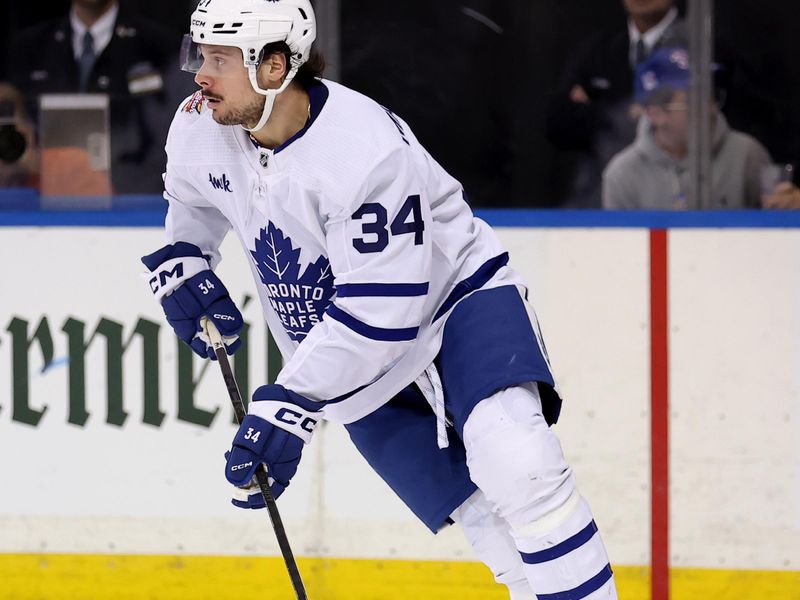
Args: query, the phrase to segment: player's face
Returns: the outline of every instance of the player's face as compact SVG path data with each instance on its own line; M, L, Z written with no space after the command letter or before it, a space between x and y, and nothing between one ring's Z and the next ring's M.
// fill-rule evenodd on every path
M201 49L203 57L203 62L195 77L195 82L200 86L207 101L208 108L212 109L214 121L224 125L237 125L254 126L260 119L264 105L264 97L254 91L250 83L247 70L244 66L241 50L233 47L202 45Z
M674 4L674 0L622 0L626 11L632 18L648 18L659 17L667 13Z

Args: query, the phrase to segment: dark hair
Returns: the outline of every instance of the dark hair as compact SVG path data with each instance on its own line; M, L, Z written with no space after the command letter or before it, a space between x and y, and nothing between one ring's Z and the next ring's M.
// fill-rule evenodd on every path
M293 80L306 89L312 85L316 79L322 77L326 66L324 56L313 46L305 63L302 64ZM289 47L286 43L281 41L268 44L262 50L262 60L276 53L280 53L284 55L288 69L291 59L292 53Z

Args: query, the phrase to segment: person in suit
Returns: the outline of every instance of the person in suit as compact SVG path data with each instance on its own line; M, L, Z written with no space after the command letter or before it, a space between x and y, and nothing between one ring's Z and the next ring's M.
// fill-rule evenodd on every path
M635 68L659 47L685 46L688 40L684 23L680 17L674 0L622 0L629 20L625 29L592 38L574 55L559 88L549 99L546 120L546 136L556 149L577 154L573 183L566 206L598 209L601 205L602 172L609 160L633 141L636 135L636 120L630 111L633 104L632 93Z
M164 135L176 100L165 85L170 72L175 72L181 37L146 19L126 13L116 0L72 0L69 14L22 31L11 43L9 67L10 79L26 96L30 112L36 116L39 95L47 93L107 93L110 100L112 181L114 193L158 193L161 188ZM178 86L174 96L187 94L191 87Z

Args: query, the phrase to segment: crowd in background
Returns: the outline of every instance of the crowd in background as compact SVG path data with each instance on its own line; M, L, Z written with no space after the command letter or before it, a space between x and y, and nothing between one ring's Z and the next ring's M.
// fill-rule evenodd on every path
M711 108L712 154L711 206L700 206L688 193L688 92L690 79L685 4L678 0L566 0L538 2L527 0L411 0L401 3L349 0L340 3L341 65L336 65L343 83L369 95L404 118L433 156L464 184L469 200L477 206L651 209L734 208L800 208L796 169L800 160L800 62L792 59L798 18L788 3L777 0L723 0L715 8L714 104ZM35 4L5 3L0 14L0 150L0 187L35 187L47 192L43 170L54 171L65 193L160 194L166 133L176 106L197 87L177 66L180 42L196 0L49 0ZM55 93L107 95L110 174L105 182L76 175L93 163L91 148L86 157L42 145L40 96Z

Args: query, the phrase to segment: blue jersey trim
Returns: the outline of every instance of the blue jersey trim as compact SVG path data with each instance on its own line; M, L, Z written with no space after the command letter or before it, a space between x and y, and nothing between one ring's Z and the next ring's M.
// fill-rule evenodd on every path
M355 389L349 392L329 400L325 401L325 404L333 404L341 402L347 399L361 391L367 388L372 383L366 384Z
M482 287L504 266L509 262L509 254L506 252L485 262L474 274L463 280L456 285L451 293L441 306L434 317L432 322L435 322L445 314L461 299L471 292Z
M329 96L329 91L326 85L320 81L315 81L308 89L309 99L310 103L309 110L309 118L303 128L286 141L273 150L273 154L277 154L286 148L295 141L303 136L311 127L326 103Z
M557 559L582 546L592 538L598 530L594 519L581 531L562 542L554 546L538 552L530 553L520 552L523 562L527 564L539 564Z
M596 575L584 583L574 589L550 594L545 594L537 593L535 597L539 600L581 600L597 590L610 580L613 574L609 563Z
M343 401L366 388L369 384L360 387L350 392L329 400L315 401L305 397L290 390L279 384L269 384L257 388L253 394L252 401L255 402L269 400L275 400L295 404L305 410L312 412L317 412L323 409L326 405L333 404Z
M429 288L429 283L423 283L418 284L410 283L355 283L353 284L341 284L336 287L336 294L338 298L353 297L414 297L427 295Z
M416 339L420 327L415 327L398 329L380 328L369 325L347 313L332 303L326 310L326 314L360 335L373 340L394 342L409 341Z

